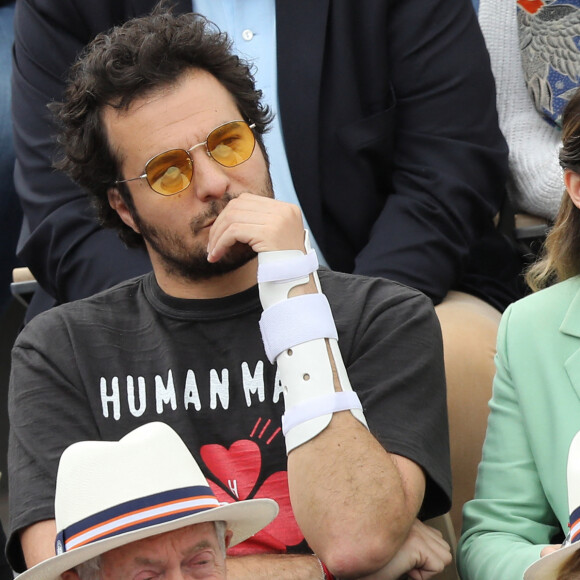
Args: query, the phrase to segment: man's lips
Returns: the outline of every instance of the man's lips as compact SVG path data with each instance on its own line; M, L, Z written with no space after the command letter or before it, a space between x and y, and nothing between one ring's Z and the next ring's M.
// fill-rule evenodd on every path
M193 225L193 231L195 235L196 235L205 229L209 229L214 223L216 218L212 218L212 219L205 222L200 223L202 224L197 223Z
M211 227L219 215L225 208L227 204L234 197L230 194L226 193L219 202L215 200L211 202L210 207L203 213L194 219L191 224L192 231L196 234L205 229Z

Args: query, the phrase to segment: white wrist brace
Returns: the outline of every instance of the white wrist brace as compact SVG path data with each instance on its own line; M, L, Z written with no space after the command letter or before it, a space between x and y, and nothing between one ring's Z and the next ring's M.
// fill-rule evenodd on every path
M318 262L314 250L310 249L306 231L306 254L298 250L263 252L258 254L258 278L260 298L264 309L260 322L260 326L267 356L272 363L276 360L284 390L285 412L282 422L288 452L316 436L328 426L335 412L348 410L366 427L366 422L358 396L351 387L337 342L338 338L331 310L326 297L322 294L317 274ZM319 293L302 295L288 298L289 291L296 286L307 283L312 274ZM331 359L327 348L329 347L342 391L335 391Z

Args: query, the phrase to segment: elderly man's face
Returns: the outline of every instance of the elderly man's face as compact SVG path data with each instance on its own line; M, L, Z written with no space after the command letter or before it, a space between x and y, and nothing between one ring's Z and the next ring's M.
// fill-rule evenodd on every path
M225 553L223 554L218 541L214 524L210 522L189 526L181 529L138 541L107 552L102 557L102 580L139 580L226 579Z

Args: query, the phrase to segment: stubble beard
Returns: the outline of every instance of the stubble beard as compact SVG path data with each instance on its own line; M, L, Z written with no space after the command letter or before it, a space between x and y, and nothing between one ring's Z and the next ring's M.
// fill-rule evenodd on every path
M170 230L154 226L142 220L138 213L134 212L133 218L141 234L150 248L156 252L167 275L197 282L225 275L240 268L256 257L256 253L248 244L235 243L218 262L210 263L207 259L208 253L205 245L198 243L188 246L182 238ZM197 236L204 227L213 222L229 202L236 197L226 192L221 199L212 201L206 211L194 218L190 224L190 229L193 236ZM260 193L264 197L274 197L270 175Z

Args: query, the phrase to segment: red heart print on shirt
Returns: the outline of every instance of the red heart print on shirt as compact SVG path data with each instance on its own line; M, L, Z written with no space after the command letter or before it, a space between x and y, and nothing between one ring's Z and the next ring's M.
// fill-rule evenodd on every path
M286 552L286 546L295 546L303 540L303 536L295 520L290 503L288 488L287 475L286 471L279 471L269 476L259 488L255 489L262 468L262 458L260 447L252 440L237 440L227 450L223 445L213 444L204 445L200 451L202 459L217 480L223 487L209 480L210 485L219 501L231 503L232 499L239 500L258 498L273 498L279 503L280 511L275 520L251 539L233 548L227 554L240 555L246 553L269 552Z

